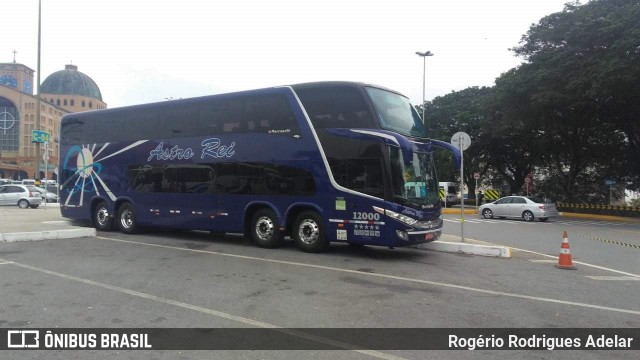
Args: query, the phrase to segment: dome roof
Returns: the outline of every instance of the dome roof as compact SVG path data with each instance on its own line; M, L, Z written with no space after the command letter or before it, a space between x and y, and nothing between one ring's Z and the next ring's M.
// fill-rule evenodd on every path
M102 101L101 93L96 83L87 75L77 70L77 66L73 65L66 65L64 70L58 71L48 76L41 85L40 93L72 95L80 95L95 98Z

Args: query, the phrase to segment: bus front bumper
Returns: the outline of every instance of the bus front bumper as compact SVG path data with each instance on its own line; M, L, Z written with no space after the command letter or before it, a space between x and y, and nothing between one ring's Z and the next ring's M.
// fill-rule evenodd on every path
M416 229L400 230L396 230L397 241L399 239L399 245L412 245L426 243L438 240L442 233L442 227L438 228L425 230Z

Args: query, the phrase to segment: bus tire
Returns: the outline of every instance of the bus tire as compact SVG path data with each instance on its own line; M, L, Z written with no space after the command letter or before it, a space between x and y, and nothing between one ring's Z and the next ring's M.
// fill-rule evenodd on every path
M302 212L297 218L293 227L292 236L295 242L300 249L305 252L315 253L327 250L329 243L326 237L323 219L314 211L307 210Z
M274 211L270 209L264 208L255 212L252 218L251 227L251 237L254 243L259 246L265 248L275 248L281 245L283 241L283 235L279 227L278 219Z
M94 209L93 216L93 222L96 230L103 231L109 231L113 230L113 217L110 213L106 203L103 201L99 201L96 205Z
M120 207L118 211L117 224L120 231L126 234L134 234L138 232L139 228L136 221L136 216L134 207L129 203L123 203Z

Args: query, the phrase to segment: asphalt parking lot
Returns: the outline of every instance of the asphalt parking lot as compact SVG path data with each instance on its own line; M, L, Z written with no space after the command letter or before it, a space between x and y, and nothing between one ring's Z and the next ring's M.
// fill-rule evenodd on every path
M526 254L517 254L511 259L410 249L334 246L327 254L308 254L300 252L290 243L277 250L258 249L237 235L217 236L204 232L150 232L134 236L113 232L101 232L91 236L34 241L0 242L1 328L375 328L380 327L427 328L609 327L640 327L640 312L637 307L637 291L627 285L611 282L594 287L584 275L599 275L597 269L583 269L579 272L566 272L533 260ZM425 358L425 352L405 350L362 352L353 351L319 352L273 352L261 351L216 352L214 357L247 359L260 358L358 358L412 359ZM211 353L194 351L115 352L14 352L2 353L2 358L31 359L48 358L106 358L211 359ZM94 230L61 220L56 208L45 209L0 209L4 226L25 230ZM472 358L474 353L456 352L429 352L431 358ZM600 358L601 352L567 352L567 358ZM629 352L614 352L612 358L633 358ZM518 358L539 358L534 351ZM38 218L21 225L30 215Z

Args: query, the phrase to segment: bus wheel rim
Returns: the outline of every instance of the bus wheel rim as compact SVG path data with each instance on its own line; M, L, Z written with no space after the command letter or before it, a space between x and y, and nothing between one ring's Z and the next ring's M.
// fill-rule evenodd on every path
M132 216L132 212L128 210L124 210L121 217L121 224L122 224L124 228L131 228L133 224Z
M301 241L306 244L312 244L316 242L319 238L320 234L319 226L314 220L310 219L304 219L300 224L298 228L298 235Z
M270 218L262 216L264 217L260 217L256 223L255 230L256 234L260 240L268 240L272 238L274 231L274 223Z
M97 212L97 221L99 224L99 225L103 226L107 224L109 216L109 213L107 209L105 208L100 208Z

